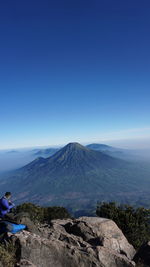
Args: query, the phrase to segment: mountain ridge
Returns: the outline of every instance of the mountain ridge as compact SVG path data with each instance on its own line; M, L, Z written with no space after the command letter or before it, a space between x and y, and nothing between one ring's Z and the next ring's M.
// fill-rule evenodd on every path
M146 181L140 177L140 173L137 173L137 169L133 171L132 164L120 159L115 158L99 151L95 151L76 143L69 143L53 155L47 158L40 157L14 172L13 175L6 180L0 181L0 185L1 191L8 191L9 187L14 195L15 195L18 202L29 201L39 204L48 204L59 205L63 203L64 206L81 204L92 202L96 200L109 200L118 195L126 195L130 192L137 190L137 184L142 181L142 183L147 183L147 179ZM143 186L141 183L141 190Z
M36 167L37 167L38 163L40 168L42 166L44 166L40 164L46 164L44 165L48 167L51 164L58 164L60 165L56 167L62 168L65 164L71 166L74 170L74 166L86 164L87 168L89 165L89 169L94 169L98 168L101 164L105 167L112 167L112 164L119 163L123 163L124 161L117 159L117 160L114 158L102 152L98 151L92 150L76 142L71 142L73 143L69 143L58 151L53 155L47 158L39 157L27 165L22 168L24 169L29 166ZM93 167L91 166L94 165Z

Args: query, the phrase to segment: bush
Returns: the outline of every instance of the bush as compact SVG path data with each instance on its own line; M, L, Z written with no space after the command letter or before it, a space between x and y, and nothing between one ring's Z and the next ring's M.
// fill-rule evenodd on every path
M44 208L44 221L50 222L51 220L56 219L61 219L70 218L70 215L67 210L63 207L46 207L48 208Z
M29 214L31 220L35 222L37 221L42 222L44 217L44 209L42 207L35 205L31 203L24 203L16 207L15 212L15 213L26 212Z
M122 231L128 240L135 248L139 248L142 244L148 240L150 240L150 225L149 221L150 215L150 209L146 209L142 207L135 209L131 206L127 205L121 206L117 205L114 201L109 203L98 203L96 213L98 216L108 218L113 220L118 226Z
M70 215L67 210L63 207L44 207L38 206L34 204L30 203L25 203L16 207L15 212L16 213L23 212L27 212L29 215L31 220L35 222L39 222L43 223L45 222L49 222L53 219L59 219L70 218Z
M0 247L0 264L3 264L1 265L7 267L11 267L15 266L16 260L15 253L15 249L10 242L9 244L8 242L7 246L5 246L1 244Z

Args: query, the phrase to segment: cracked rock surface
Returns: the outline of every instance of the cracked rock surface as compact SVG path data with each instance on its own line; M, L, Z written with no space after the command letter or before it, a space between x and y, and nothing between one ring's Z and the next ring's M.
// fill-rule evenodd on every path
M136 265L132 260L135 254L133 246L129 244L122 232L112 220L96 217L81 217L77 219L55 220L51 220L51 225L39 225L30 232L25 230L19 233L10 236L13 245L18 247L17 252L18 266L31 267L132 267Z

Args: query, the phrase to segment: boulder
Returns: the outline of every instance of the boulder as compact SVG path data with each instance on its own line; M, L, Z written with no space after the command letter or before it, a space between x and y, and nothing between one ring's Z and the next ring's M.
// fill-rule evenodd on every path
M20 256L20 261L24 260L28 259L27 260L33 264L38 267L47 267L51 266L60 267L76 267L78 266L83 267L88 266L103 267L96 258L95 258L83 251L62 241L58 240L50 240L43 238L42 238L35 234L31 234L30 232L24 231L19 234L16 234L14 241L13 239L14 244L19 241L20 245L20 252L19 250Z
M19 224L25 224L27 226L27 230L30 232L34 233L39 234L38 228L36 224L32 222L28 213L26 212L22 212L18 213L18 214L14 216L14 222L15 222Z
M97 217L80 217L82 218L71 220L73 219L59 220L59 219L51 221L51 225L38 225L38 233L36 233L25 231L10 236L10 240L12 241L14 247L16 247L16 255L19 266L26 266L47 267L51 266L60 267L122 267L132 267L136 265L132 260L135 253L133 246L129 244L121 231L113 221Z
M126 256L130 259L134 259L133 258L135 254L135 250L132 245L130 245L120 229L118 227L112 220L102 218L94 217L81 217L72 222L67 224L65 227L68 232L78 236L82 236L83 240L89 243L94 246L98 246L97 245L105 247L116 251L117 252Z
M112 250L108 248L103 247L99 246L101 247L97 247L98 252L98 256L99 260L103 265L103 266L116 267L131 267L135 266L135 264L134 262L129 260L126 256L119 254L113 250Z
M21 260L19 264L18 263L18 267L37 267L29 261L27 260Z

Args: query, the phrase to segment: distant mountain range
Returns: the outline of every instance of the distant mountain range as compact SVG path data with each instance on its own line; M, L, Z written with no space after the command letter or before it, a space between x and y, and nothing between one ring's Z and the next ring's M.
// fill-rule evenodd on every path
M32 201L38 204L69 206L78 206L82 207L91 203L98 200L123 200L128 196L142 190L150 186L149 173L140 169L137 165L111 156L99 151L83 146L78 143L70 143L62 148L53 155L47 158L39 157L23 167L14 172L7 178L0 181L0 192L11 191L16 199L16 202Z
M103 144L98 144L95 143L87 145L87 147L93 150L100 151L108 155L122 159L132 159L132 157L130 151L125 149L121 149L110 146Z
M0 177L2 176L1 174L7 171L11 171L19 168L29 163L38 157L42 157L46 158L51 156L53 155L63 147L48 147L46 148L19 149L7 150L0 150ZM141 161L149 163L150 161L150 150L148 149L142 150L135 150L123 149L110 146L109 146L105 144L98 144L94 143L86 146L87 148L98 151L102 152L110 156L126 160L135 161Z
M111 153L116 153L117 156L122 155L123 157L123 153L125 155L127 151L123 149L119 149L114 147L103 144L100 144L94 143L92 144L86 145L87 148L94 150L103 152L109 155L110 154L111 156ZM39 156L46 157L50 156L54 154L63 147L58 147L60 148L54 148L38 149L34 149L33 151L35 156Z
M85 146L87 147L87 148L98 151L102 152L108 155L122 159L128 160L132 160L139 159L139 156L136 155L136 153L133 153L135 152L131 150L118 148L114 147L104 144L101 144L93 143ZM34 149L33 152L34 152L33 155L35 157L39 157L39 156L43 157L47 157L51 156L61 149L63 147L58 147L60 148L54 148L38 149Z
M35 149L33 155L37 157L37 156L48 157L56 153L60 148L48 148L44 149Z
M113 151L120 150L115 148L114 147L103 144L91 143L93 144L90 144L86 146L87 148L99 151Z

